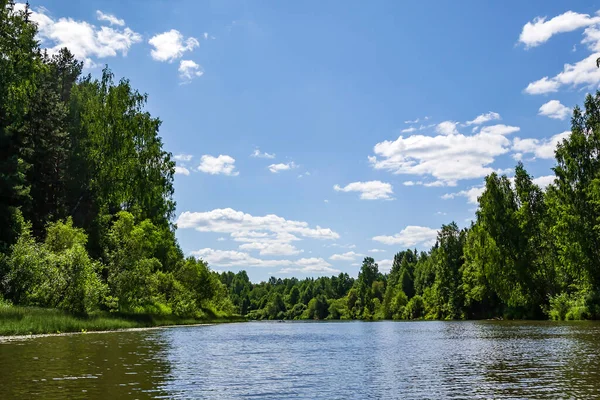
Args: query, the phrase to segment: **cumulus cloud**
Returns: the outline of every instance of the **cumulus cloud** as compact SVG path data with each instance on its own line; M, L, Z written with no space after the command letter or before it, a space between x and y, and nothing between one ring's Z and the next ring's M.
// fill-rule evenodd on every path
M96 11L97 19L100 21L105 21L112 25L124 26L126 22L122 19L120 19L115 16L111 14L106 14L99 10Z
M568 107L567 107L562 104L557 100L550 100L550 101L542 105L539 110L539 115L546 116L550 118L563 120L567 118L571 114L572 110Z
M275 158L275 154L273 153L261 152L259 148L256 148L252 154L251 153L251 157L260 158L272 159Z
M553 36L560 33L570 32L581 28L600 23L600 16L591 17L589 14L582 14L571 11L568 11L547 21L547 17L537 17L531 22L526 23L523 28L518 41L522 43L528 48L539 46L547 41Z
M186 167L180 166L175 166L175 174L179 174L188 176L190 173L190 172Z
M390 272L393 265L393 260L391 259L383 259L385 260L380 260L377 262L379 269L379 271L384 273L388 273Z
M406 228L392 236L376 236L371 239L388 245L400 245L406 247L410 247L418 245L429 247L435 243L437 236L437 230L431 228L419 226L407 226Z
M178 31L172 28L171 30L154 36L149 40L149 44L155 48L151 50L151 56L154 60L164 62L164 61L171 62L182 57L185 52L190 51L199 46L199 42L195 37L190 37L184 40L184 36Z
M303 273L307 274L311 273L324 274L336 274L342 272L339 270L331 267L331 265L321 258L304 258L306 259L301 259L296 262L297 267L288 267L282 269L278 272L282 274L295 273Z
M541 176L533 179L533 183L537 185L541 188L544 189L551 184L554 183L555 177L555 175L548 175L546 176Z
M355 251L350 251L345 253L339 254L333 254L330 258L330 260L341 261L352 261L356 259L357 257L361 257L364 255L354 252Z
M478 204L478 199L484 191L484 186L477 186L469 189L453 193L448 193L443 195L441 199L453 199L457 197L463 197L467 198L469 204Z
M188 154L178 154L173 156L173 159L178 162L188 162L192 160L193 156Z
M239 250L256 251L261 255L294 255L303 252L292 244L305 238L328 240L335 240L339 238L339 234L328 228L322 228L318 226L311 228L306 222L290 220L271 214L264 216L255 216L228 208L226 209L217 209L207 212L183 212L176 221L179 229L195 229L201 232L228 233L233 241L240 243Z
M349 184L344 187L337 185L333 186L335 191L348 192L356 192L360 193L360 199L367 200L374 200L383 199L388 200L392 199L393 192L393 188L391 184L379 181L370 181L366 182L354 182Z
M302 258L297 260L279 259L263 259L252 256L245 252L230 250L220 250L209 248L204 248L190 253L195 257L199 258L207 262L211 266L226 268L263 267L269 268L276 267L285 267L278 273L339 273L339 270L331 268L331 264L321 258Z
M479 125L495 120L500 120L501 118L499 114L495 112L490 112L482 114L478 116L474 119L466 122L466 126L473 125Z
M192 255L205 261L211 266L226 268L261 267L271 268L274 267L286 267L279 272L284 273L298 272L311 273L336 273L340 271L330 268L331 264L321 258L302 258L298 260L288 260L284 259L278 260L268 260L254 257L247 253L241 251L231 250L219 250L208 248L192 251Z
M456 127L457 126L457 122L449 121L445 121L440 123L436 126L436 132L442 135L454 135L458 134L458 131Z
M269 237L265 240L259 238L258 242L255 238L251 243L245 243L239 246L239 249L244 250L252 250L259 251L259 255L295 255L300 253L303 251L298 249L290 243L286 243L285 239L281 239L276 237Z
M376 249L372 249L367 252L372 253L377 253L384 252L387 250Z
M198 167L199 171L214 175L221 174L231 176L235 176L239 175L239 172L235 170L235 160L233 157L226 155L220 155L216 157L209 155L203 155L201 158L201 163Z
M557 34L584 28L582 42L592 54L573 64L564 64L563 71L552 77L546 76L531 83L525 88L525 92L532 95L556 92L563 86L578 87L592 87L600 85L600 70L596 65L596 60L600 54L600 17L598 13L593 17L587 14L581 14L569 11L548 20L538 17L524 26L519 40L528 47L532 47L542 44Z
M369 161L373 168L391 171L396 174L418 175L416 176L428 175L434 177L436 182L429 185L439 185L443 183L449 186L454 185L460 180L483 177L495 171L491 166L496 157L509 152L511 141L504 136L519 131L519 127L498 124L484 127L477 133L470 135L465 135L460 133L450 134L442 134L437 136L415 135L406 137L400 136L394 141L386 141L378 143L373 148L375 156L370 156Z
M104 26L98 27L85 21L77 21L71 18L63 18L55 19L50 16L45 8L37 8L31 11L30 20L36 23L38 27L37 37L42 47L47 49L49 54L56 54L61 48L66 47L80 60L84 61L85 67L94 67L96 58L114 57L120 54L125 57L132 45L142 41L141 35L126 27L122 29ZM112 18L116 25L124 25L125 21L98 11L98 18L104 20ZM25 3L16 3L15 10L25 10Z
M284 163L272 164L268 166L269 171L273 173L277 173L295 168L297 168L297 166L294 162L290 162L288 163Z
M533 154L536 158L545 159L550 159L554 158L554 153L557 145L570 136L571 131L566 131L555 135L548 139L534 139L530 138L526 139L514 138L512 149L515 153L515 159L521 159L523 154Z
M191 60L181 60L178 70L180 79L181 79L182 83L190 83L194 78L202 76L204 73L200 65Z

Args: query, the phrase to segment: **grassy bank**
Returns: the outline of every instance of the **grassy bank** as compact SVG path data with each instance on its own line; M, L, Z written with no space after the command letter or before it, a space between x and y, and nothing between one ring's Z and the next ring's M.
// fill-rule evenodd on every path
M4 306L0 306L0 336L38 334L75 332L90 331L101 331L174 325L189 325L203 323L214 323L237 322L246 321L243 317L237 316L221 317L217 316L203 319L183 318L171 315L134 314L99 312L85 316L78 316L54 309Z

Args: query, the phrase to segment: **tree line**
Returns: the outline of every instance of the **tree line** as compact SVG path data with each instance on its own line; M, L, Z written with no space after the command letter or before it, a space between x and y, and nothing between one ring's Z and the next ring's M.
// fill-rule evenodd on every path
M80 314L101 311L172 314L195 317L238 314L255 319L444 319L509 318L596 319L600 317L600 92L585 97L584 109L574 108L571 133L555 150L554 182L542 190L519 162L512 178L494 173L486 177L475 221L463 230L454 223L441 226L434 246L426 252L407 248L395 254L391 271L383 274L373 259L366 256L356 279L345 273L333 277L272 279L253 284L245 271L216 273L204 261L184 256L175 238L173 184L175 163L159 137L160 121L145 110L147 96L133 89L126 78L117 82L107 67L97 79L82 74L82 64L65 48L51 55L41 50L35 38L37 26L29 20L29 10L17 11L8 0L0 0L0 303L57 308Z
M145 111L147 96L133 89L126 78L115 83L113 73L106 67L98 80L82 73L82 64L65 48L51 55L41 50L35 38L37 27L29 19L29 8L19 12L11 1L1 0L0 5L0 300L17 305L59 308L84 315L97 310L125 312L161 313L197 317L232 314L233 308L225 287L204 261L184 257L175 239L173 188L174 162L170 153L164 150L158 130L162 122Z
M228 288L231 300L241 314L258 319L460 319L501 318L574 320L600 319L600 93L585 97L585 111L577 107L573 111L571 134L558 145L555 153L554 180L546 189L540 188L519 161L512 178L494 173L486 177L484 190L479 198L475 221L468 227L460 229L455 222L440 227L435 245L427 251L403 250L395 255L390 273L382 274L372 257L365 258L356 280L343 273L336 277L299 279L274 279L255 285L251 284L245 272L221 274L221 280Z

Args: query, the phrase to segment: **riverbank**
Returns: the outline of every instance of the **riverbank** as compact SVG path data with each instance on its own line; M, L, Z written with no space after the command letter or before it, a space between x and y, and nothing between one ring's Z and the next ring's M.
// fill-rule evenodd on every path
M88 316L79 316L67 313L61 310L52 309L6 306L8 307L0 307L0 336L24 336L46 334L126 330L144 328L153 328L182 325L190 325L209 324L247 321L242 316L216 316L199 319L191 318L183 318L172 315L132 314L100 312L93 313Z

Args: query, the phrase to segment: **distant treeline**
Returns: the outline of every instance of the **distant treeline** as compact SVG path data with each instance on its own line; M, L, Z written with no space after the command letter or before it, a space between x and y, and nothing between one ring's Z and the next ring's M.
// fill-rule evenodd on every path
M428 251L405 250L395 254L390 274L382 274L372 258L365 257L357 280L341 273L338 277L299 280L270 278L268 282L252 285L245 272L221 274L221 281L227 285L232 300L240 313L256 319L470 319L499 317L533 319L600 319L600 91L594 96L588 95L585 100L585 112L575 107L572 119L572 134L556 148L555 180L544 190L536 185L521 163L516 166L514 178L492 174L485 179L485 188L478 200L479 206L475 222L462 230L454 223L441 226L435 245Z
M146 96L132 89L127 79L115 84L110 70L104 69L101 79L81 75L83 67L66 48L51 56L41 51L35 38L37 26L29 21L29 10L17 11L11 1L0 0L0 301L20 305L58 308L85 315L95 310L173 314L184 317L206 317L231 314L234 310L223 284L204 262L184 257L175 238L173 188L174 162L164 148L158 133L161 122L144 110Z

